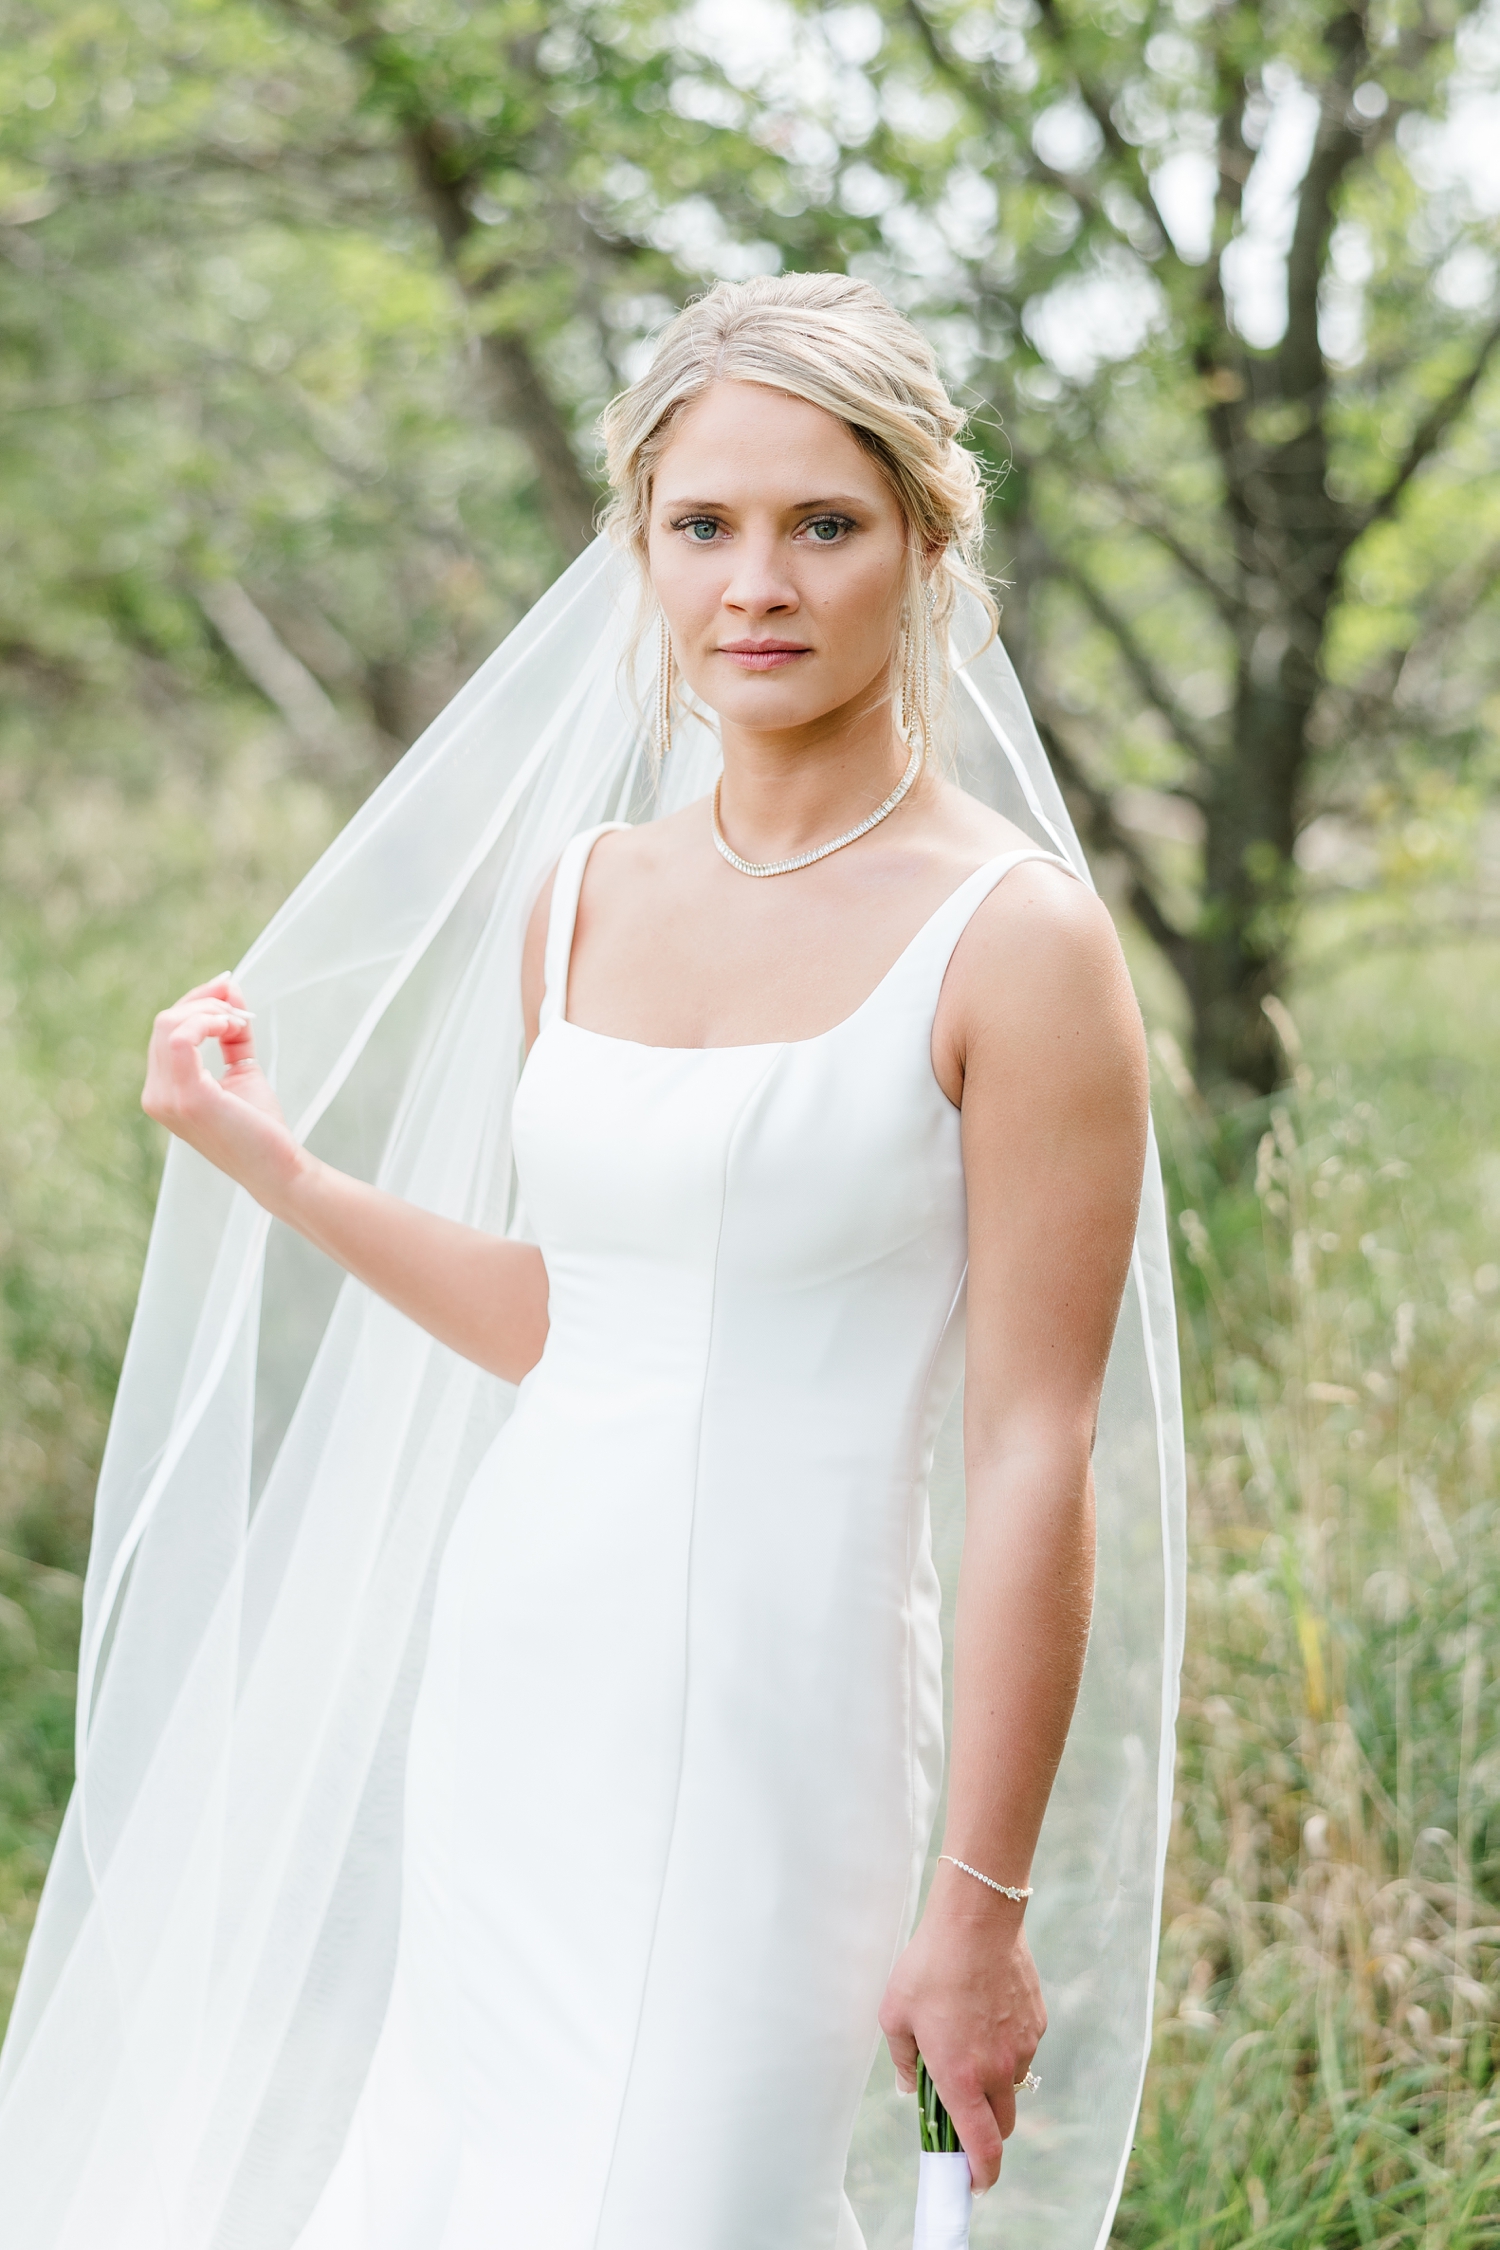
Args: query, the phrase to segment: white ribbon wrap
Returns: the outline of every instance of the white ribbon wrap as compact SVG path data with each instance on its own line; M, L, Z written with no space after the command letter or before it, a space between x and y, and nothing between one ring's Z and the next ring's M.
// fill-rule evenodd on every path
M968 2250L973 2196L969 2164L965 2153L922 2152L919 2159L919 2178L913 2250Z

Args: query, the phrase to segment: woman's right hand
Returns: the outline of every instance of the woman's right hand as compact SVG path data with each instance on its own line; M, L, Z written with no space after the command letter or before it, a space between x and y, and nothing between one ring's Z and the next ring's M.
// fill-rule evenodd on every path
M291 1186L304 1162L303 1152L287 1127L279 1105L255 1057L253 1035L243 994L227 973L195 989L157 1016L150 1041L142 1106L146 1114L192 1146L271 1209ZM214 1079L199 1053L204 1041L217 1038L226 1066L222 1079Z

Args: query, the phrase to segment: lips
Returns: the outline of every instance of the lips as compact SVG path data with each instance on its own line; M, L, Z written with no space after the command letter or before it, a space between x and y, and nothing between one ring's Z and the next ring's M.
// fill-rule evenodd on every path
M779 668L810 652L806 645L772 640L758 642L746 641L722 645L719 652L749 671L761 671Z

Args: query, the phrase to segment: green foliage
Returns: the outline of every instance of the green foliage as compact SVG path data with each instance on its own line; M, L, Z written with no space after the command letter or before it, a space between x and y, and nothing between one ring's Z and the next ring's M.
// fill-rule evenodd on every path
M1500 1010L1459 1011L1445 994L1479 986L1484 962L1461 952L1417 968L1376 957L1306 1003L1313 1063L1265 1117L1258 1149L1227 1150L1221 1130L1163 1089L1160 1107L1183 1254L1180 1276L1193 1475L1188 1648L1156 2054L1116 2241L1137 2250L1418 2243L1463 2250L1500 2239L1500 2086L1492 2042L1500 1998L1500 1603L1494 1576L1500 1337Z

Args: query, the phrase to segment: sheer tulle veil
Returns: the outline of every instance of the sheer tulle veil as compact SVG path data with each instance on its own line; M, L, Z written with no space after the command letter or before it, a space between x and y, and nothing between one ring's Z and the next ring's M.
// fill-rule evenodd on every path
M79 1669L77 1782L50 1872L0 2068L0 2206L10 2250L286 2250L339 2148L383 2011L397 1918L403 1754L438 1554L473 1467L508 1414L513 1395L347 1280L179 1142L171 1149L98 1492ZM379 788L252 947L241 968L265 1065L298 1132L324 1157L422 1204L487 1229L519 1231L509 1121L522 1056L519 963L525 921L549 866L573 833L608 818L650 819L707 791L718 762L709 727L684 722L657 784L625 666L635 601L634 565L601 539L554 585ZM1105 2241L1131 2136L1148 2042L1181 1637L1183 1466L1167 1239L1153 1151L1130 1279L1109 1369L1095 1461L1101 1514L1098 1594L1083 1693L1038 1856L1029 1926L1051 2007L1040 2097L1026 2104L992 2208L1008 2243L1088 2250ZM993 642L957 672L950 714L959 780L1088 874L1004 649ZM872 2090L856 2135L850 2187L867 2208L909 2209L917 2135L913 2110ZM939 1561L955 1562L963 1501L956 1446L946 1441L932 1503ZM959 656L984 636L977 609L954 627ZM546 1726L546 1711L497 1715L497 1724Z

